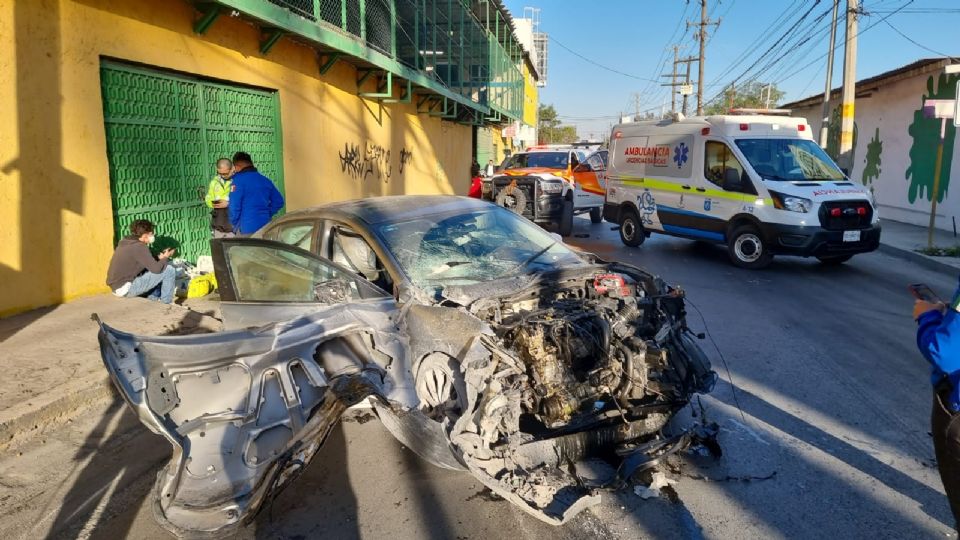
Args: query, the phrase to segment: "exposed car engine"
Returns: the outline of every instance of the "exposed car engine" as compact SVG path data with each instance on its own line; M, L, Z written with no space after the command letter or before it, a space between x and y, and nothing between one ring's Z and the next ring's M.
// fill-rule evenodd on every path
M669 441L658 435L676 411L686 405L694 392L710 392L717 376L685 326L684 293L635 268L611 264L605 269L559 276L505 297L483 297L468 308L473 314L488 323L494 335L480 338L490 355L463 363L466 396L460 396L460 406L444 412L452 425L450 440L463 452L462 461L488 487L549 522L560 523L594 501L592 491L566 469L569 464L586 457L627 455L644 448L655 454Z

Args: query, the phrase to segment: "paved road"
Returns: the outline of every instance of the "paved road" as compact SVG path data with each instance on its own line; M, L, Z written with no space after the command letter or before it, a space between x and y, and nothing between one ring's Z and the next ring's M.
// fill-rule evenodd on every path
M701 400L708 416L721 424L722 460L686 467L676 486L678 500L642 499L628 491L604 495L604 504L559 530L542 524L502 501L491 499L469 475L431 468L394 441L377 422L348 422L338 429L303 477L278 497L273 508L239 536L243 538L500 538L688 538L951 537L951 517L935 470L928 428L930 397L926 365L915 350L907 283L921 281L948 295L957 280L881 254L862 256L839 268L828 268L809 260L782 258L764 271L743 271L730 266L723 248L656 236L636 250L623 247L609 225L577 220L576 232L590 236L570 241L605 257L638 264L683 286L706 320L713 338L724 354L737 391L733 394L725 368L708 340L704 343L723 379L713 394ZM29 484L31 478L62 477L63 486L54 492L38 492L15 519L0 508L0 530L18 524L6 537L33 537L50 530L71 536L117 538L166 538L150 516L148 491L165 442L140 428L125 407L111 406L76 422L69 430L50 435L44 446L26 450L18 469L0 465L0 478ZM50 463L55 448L73 448L76 458L70 465ZM691 309L691 327L705 328L695 311ZM61 498L68 502L63 507L50 502Z

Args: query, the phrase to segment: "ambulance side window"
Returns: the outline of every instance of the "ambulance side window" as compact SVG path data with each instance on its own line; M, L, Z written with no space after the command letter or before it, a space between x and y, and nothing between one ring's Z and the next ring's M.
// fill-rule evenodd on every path
M724 178L730 179L735 178L739 180L742 187L735 191L751 191L751 185L748 177L744 172L744 168L726 144L716 141L706 141L705 148L705 165L704 174L706 179L719 187L724 188Z

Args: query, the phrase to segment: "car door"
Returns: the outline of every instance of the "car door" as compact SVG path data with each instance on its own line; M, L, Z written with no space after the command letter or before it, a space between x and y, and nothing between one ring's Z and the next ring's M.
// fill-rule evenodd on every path
M696 176L698 181L695 192L688 195L691 202L688 206L695 215L691 216L689 225L699 235L707 239L718 241L725 241L725 232L730 219L741 211L746 201L754 199L751 183L743 165L730 146L722 140L704 140L702 172ZM739 182L731 182L734 178Z
M577 208L601 206L604 202L606 178L604 164L600 155L595 153L590 156L582 163L574 169L574 177L576 185L575 198L575 204Z
M227 326L237 330L188 336L138 336L117 330L98 320L101 356L114 384L148 429L166 438L173 448L172 458L158 476L153 489L153 506L161 524L176 535L226 536L254 517L264 502L304 470L346 409L370 397L383 401L411 403L407 346L396 325L398 310L392 297L341 267L297 247L262 239L217 239L211 243Z
M321 306L359 302L382 303L387 309L393 301L392 296L350 270L316 254L297 247L265 239L239 238L211 241L214 266L219 288L224 326L228 329L245 328L287 320L315 311Z

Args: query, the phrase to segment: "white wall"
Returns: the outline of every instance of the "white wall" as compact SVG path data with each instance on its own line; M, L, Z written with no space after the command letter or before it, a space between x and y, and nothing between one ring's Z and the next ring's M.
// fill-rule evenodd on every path
M874 191L880 210L881 218L924 226L928 224L931 205L926 193L918 194L914 202L910 202L908 195L911 183L905 173L911 165L910 154L914 141L908 130L914 119L914 112L920 109L927 90L927 79L932 76L935 89L937 88L939 73L934 72L921 75L884 85L867 97L857 99L855 105L855 121L858 131L851 179L863 182ZM952 152L953 158L949 182L941 175L941 191L945 184L949 185L942 202L938 203L936 227L952 231L954 217L960 223L960 143L944 147L944 160ZM863 176L868 150L868 145L878 132L882 147L879 178L865 180ZM821 104L810 107L793 109L793 115L806 118L818 142L822 117ZM935 156L936 142L926 145L928 155ZM831 110L839 104L839 99L831 101ZM930 165L932 171L933 160L931 156Z

